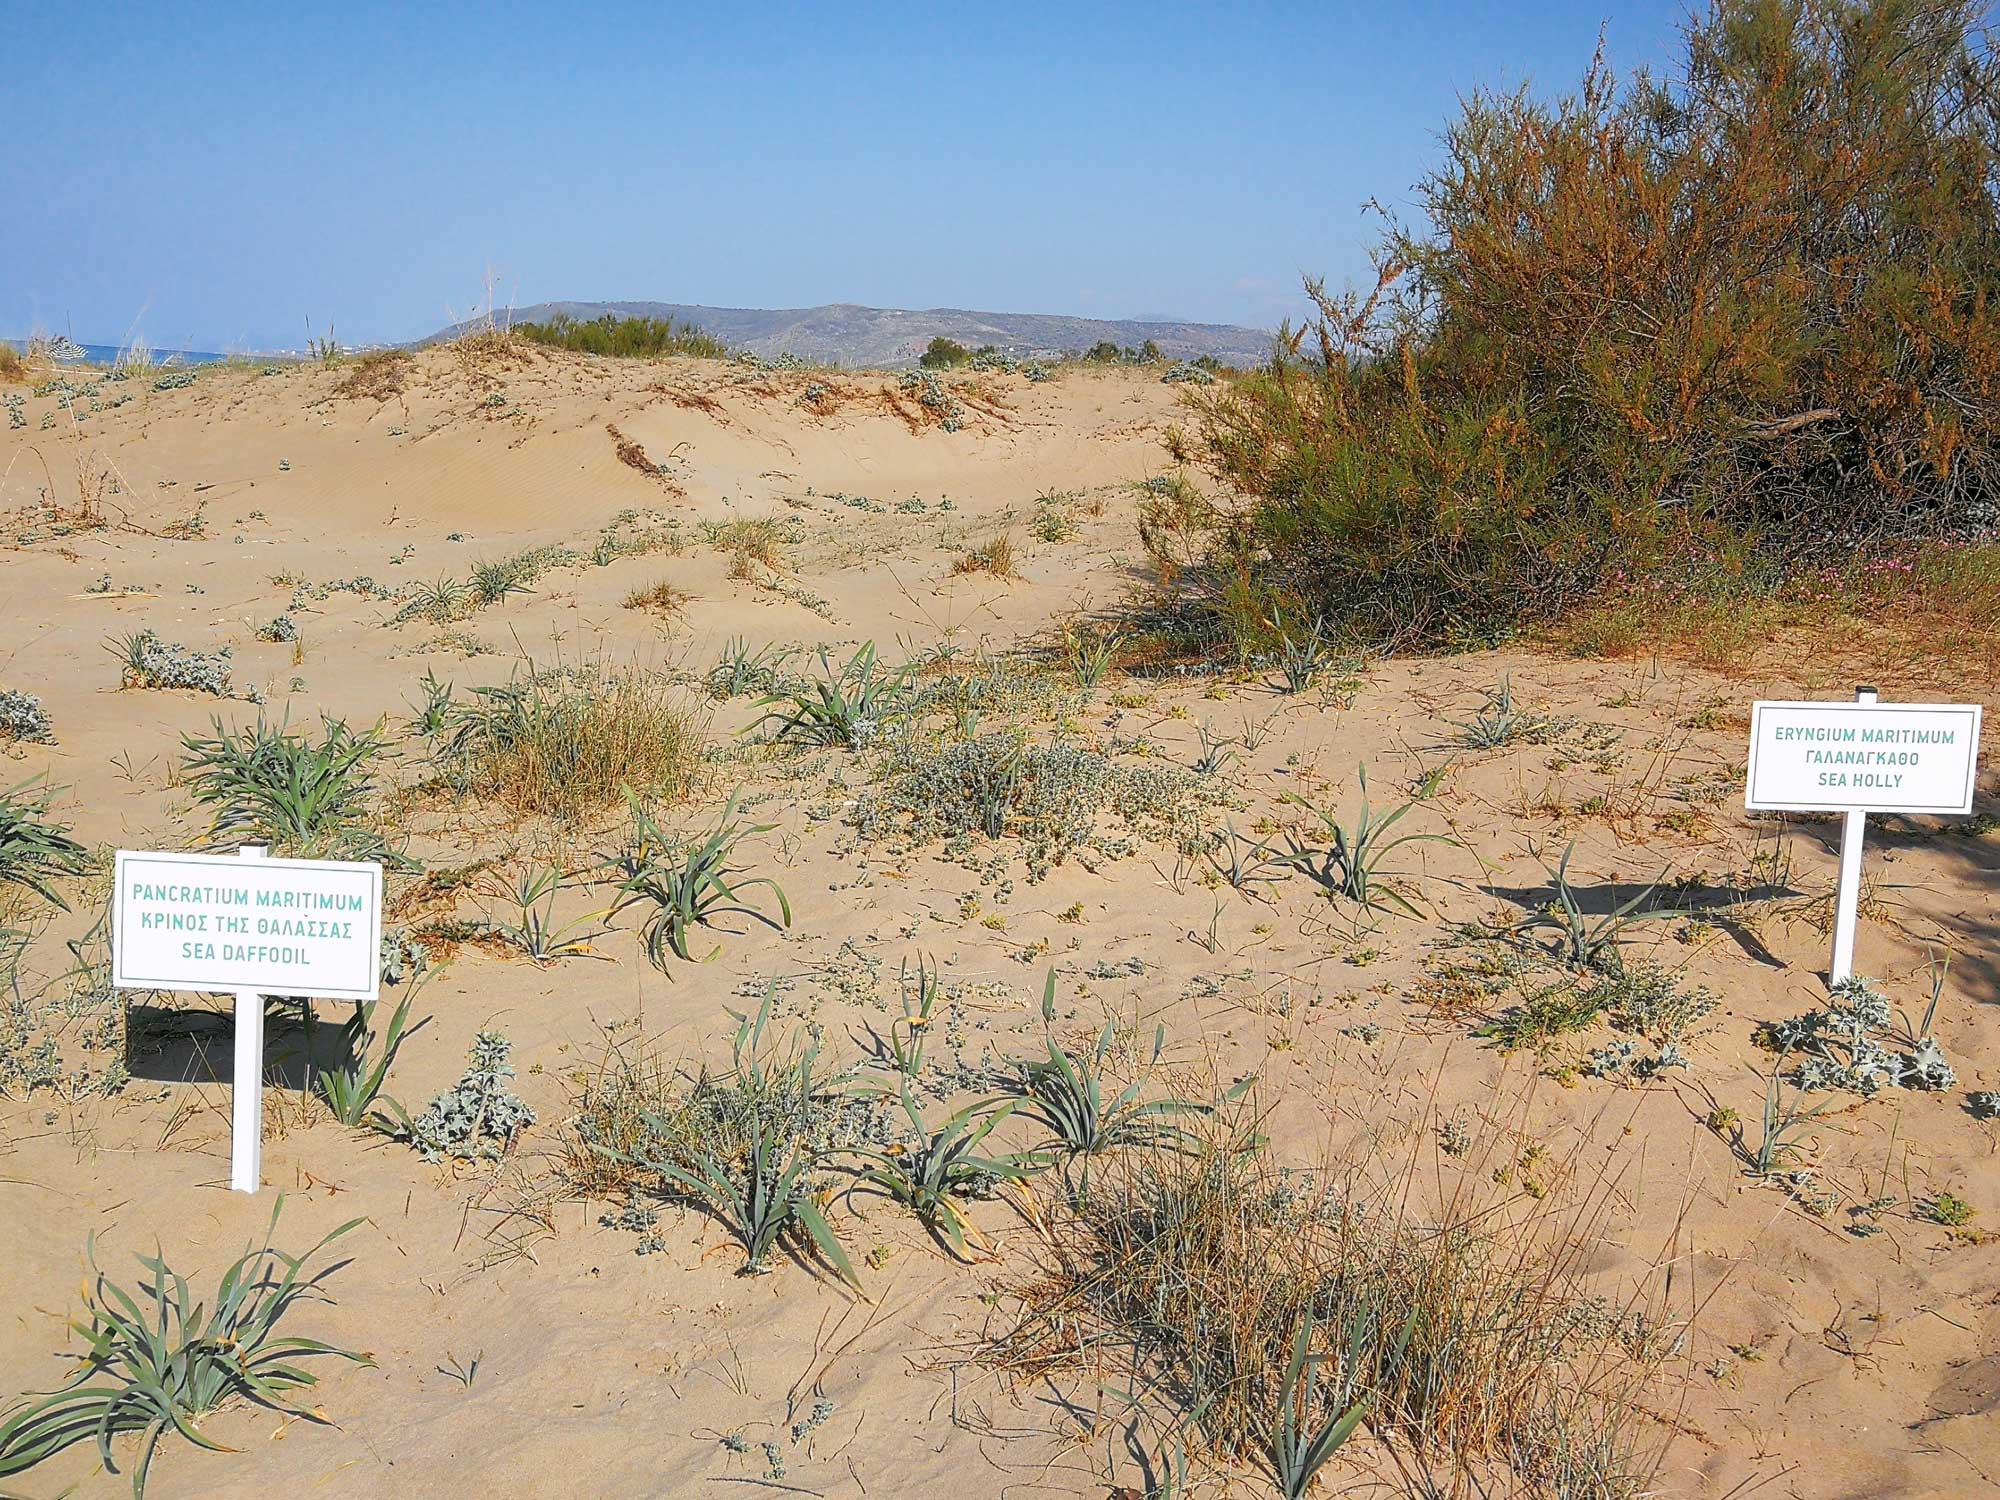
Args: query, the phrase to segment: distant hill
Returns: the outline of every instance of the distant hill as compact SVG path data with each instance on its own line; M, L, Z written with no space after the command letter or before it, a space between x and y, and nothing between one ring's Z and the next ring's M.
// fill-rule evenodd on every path
M1137 348L1150 338L1168 357L1189 359L1208 354L1223 363L1247 368L1269 358L1271 333L1235 326L1159 320L1103 320L1069 316L968 311L958 309L902 310L835 304L805 309L741 309L640 301L587 302L557 301L512 310L512 322L542 321L559 312L586 320L606 314L666 318L694 325L732 347L768 357L789 353L806 360L872 367L911 366L934 336L946 336L970 348L991 344L1012 355L1045 357L1087 349L1102 340ZM441 330L420 343L447 339L469 325L462 324Z

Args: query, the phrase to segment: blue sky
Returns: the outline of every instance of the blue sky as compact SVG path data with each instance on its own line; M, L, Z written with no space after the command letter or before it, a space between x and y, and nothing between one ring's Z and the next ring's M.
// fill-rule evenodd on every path
M4 28L17 103L34 102L0 161L0 335L44 328L115 343L136 327L157 347L294 347L332 320L346 341L412 338L477 305L488 266L499 275L500 300L651 298L718 305L801 306L834 301L1270 324L1298 307L1299 273L1365 277L1369 196L1405 205L1460 94L1480 86L1569 87L1587 64L1601 26L1619 69L1672 62L1681 7L1605 0L1456 4L833 6L222 4L79 4L18 6Z

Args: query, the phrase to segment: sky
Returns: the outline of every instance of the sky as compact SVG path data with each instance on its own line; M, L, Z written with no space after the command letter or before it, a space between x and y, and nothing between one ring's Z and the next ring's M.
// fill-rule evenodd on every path
M350 343L414 339L482 306L490 274L497 304L637 298L724 306L799 307L831 302L1273 325L1300 310L1300 275L1365 281L1378 224L1363 211L1369 198L1406 210L1462 94L1481 88L1567 89L1581 76L1602 31L1616 68L1671 65L1683 6L1598 0L1262 5L782 5L450 4L76 4L18 6L5 26L10 79L41 112L0 157L0 336L48 330L89 342L221 350L300 348L310 328Z

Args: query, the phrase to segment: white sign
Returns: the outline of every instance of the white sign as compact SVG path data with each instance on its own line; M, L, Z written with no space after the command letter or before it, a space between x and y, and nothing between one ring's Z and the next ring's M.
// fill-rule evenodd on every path
M112 936L114 985L127 988L206 991L244 990L321 998L372 1000L379 995L382 875L380 864L121 851L116 854Z
M254 1194L260 1185L265 993L372 1001L379 995L382 875L380 864L267 858L265 848L252 845L236 856L117 851L112 912L112 983L121 988L235 991L232 1091L231 1190Z
M1971 812L1982 716L1980 705L1881 704L1873 687L1862 686L1853 703L1760 701L1754 704L1745 807L1751 810L1844 811L1828 981L1836 987L1852 977L1867 815L1871 812L1962 814Z
M1856 702L1757 702L1753 707L1746 807L1751 810L1838 811L1962 814L1971 812L1982 717L1981 706Z

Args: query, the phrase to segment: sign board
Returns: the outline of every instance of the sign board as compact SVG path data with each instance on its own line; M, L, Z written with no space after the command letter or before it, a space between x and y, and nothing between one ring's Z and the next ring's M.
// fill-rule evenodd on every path
M234 991L235 1001L232 1085L231 1190L254 1194L260 1186L265 993L374 1002L379 993L383 868L373 863L268 858L265 848L251 845L234 857L162 852L117 851L112 909L112 983L120 988Z
M1852 977L1867 816L1872 812L1963 814L1971 812L1982 717L1981 705L1889 704L1879 702L1875 688L1861 686L1853 702L1759 701L1753 705L1746 801L1747 810L1840 811L1844 814L1828 980L1836 988Z
M1971 812L1982 715L1981 705L1898 704L1874 702L1766 702L1753 704L1746 806L1749 810L1834 811L1963 814Z
M379 994L382 890L380 864L153 852L118 851L112 919L113 982L117 987L193 991L252 991L319 998L373 1000Z

